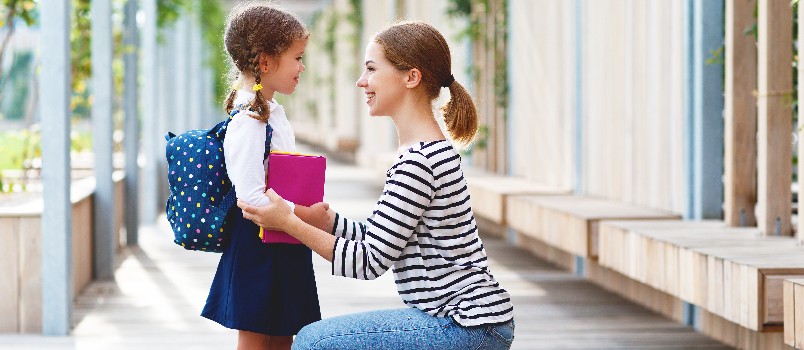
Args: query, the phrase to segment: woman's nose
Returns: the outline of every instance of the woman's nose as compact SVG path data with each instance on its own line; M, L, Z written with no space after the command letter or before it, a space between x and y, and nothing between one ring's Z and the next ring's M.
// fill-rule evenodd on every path
M365 78L365 74L362 74L356 82L356 86L360 88L367 86L367 82Z

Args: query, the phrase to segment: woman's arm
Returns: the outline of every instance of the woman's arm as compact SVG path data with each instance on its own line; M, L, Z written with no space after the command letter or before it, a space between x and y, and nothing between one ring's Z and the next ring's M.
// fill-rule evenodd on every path
M264 194L270 198L270 203L265 206L253 206L239 200L237 204L243 211L243 215L245 219L251 220L260 226L280 230L290 234L321 256L329 261L333 260L333 247L335 243L335 237L330 234L303 221L291 211L289 207L282 198L271 189L269 189Z
M360 230L361 239L350 239L339 234L338 225L334 227L336 237L305 224L284 207L273 204L267 207L257 209L238 203L244 211L244 217L264 227L273 227L287 232L304 243L323 257L333 262L333 274L360 279L374 279L386 272L400 256L430 203L435 192L433 171L427 158L417 153L411 153L396 165L392 175L387 181L376 208L366 224L350 225L345 221L348 231ZM269 191L270 197L274 199L279 197Z

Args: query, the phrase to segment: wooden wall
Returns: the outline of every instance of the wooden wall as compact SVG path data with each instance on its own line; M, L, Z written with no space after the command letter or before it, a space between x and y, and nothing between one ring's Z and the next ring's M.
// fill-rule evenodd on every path
M580 10L573 1L512 1L510 46L511 100L511 173L541 184L580 189L583 194L680 213L683 209L683 84L683 1L600 0L579 1ZM580 74L581 89L576 89L576 74ZM581 44L575 48L576 34L580 34ZM576 121L580 121L580 134L576 134ZM575 172L578 167L581 178L576 178ZM579 47L581 55L575 55Z
M510 158L509 174L526 178L534 182L559 188L572 188L574 183L573 175L575 138L574 106L575 64L574 50L568 52L574 45L574 29L564 19L574 16L575 7L573 1L529 0L510 0L509 62L510 82L509 128Z
M683 118L683 10L681 1L594 1L583 2L584 29L583 98L584 141L583 180L587 194L644 206L678 212L683 211L684 177L682 124Z

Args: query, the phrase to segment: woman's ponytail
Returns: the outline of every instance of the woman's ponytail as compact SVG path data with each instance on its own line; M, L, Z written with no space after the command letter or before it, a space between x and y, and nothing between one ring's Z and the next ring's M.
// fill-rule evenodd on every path
M465 146L472 142L478 128L478 120L476 108L471 97L464 87L456 81L452 81L448 86L450 93L450 100L441 108L445 121L447 129L453 140Z

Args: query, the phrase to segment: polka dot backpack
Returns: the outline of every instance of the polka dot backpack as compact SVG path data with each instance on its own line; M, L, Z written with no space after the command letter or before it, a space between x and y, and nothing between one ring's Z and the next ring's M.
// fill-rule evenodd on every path
M166 203L167 219L174 233L174 242L188 250L194 250L210 252L222 252L229 235L227 231L226 218L236 201L236 195L226 170L223 148L223 143L228 123L240 110L233 110L228 118L209 129L192 130L176 135L169 131L164 137L167 141L166 152L168 167L168 182L170 193ZM269 154L272 131L271 126L266 123L265 157Z

